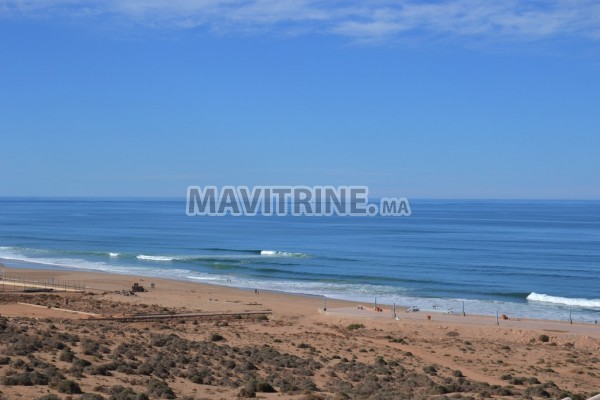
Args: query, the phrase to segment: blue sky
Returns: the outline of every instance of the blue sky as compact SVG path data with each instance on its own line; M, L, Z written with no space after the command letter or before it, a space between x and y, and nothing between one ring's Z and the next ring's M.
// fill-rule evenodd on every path
M92 1L62 0L0 1L0 196L184 196L187 185L370 185L372 195L417 198L501 198L600 199L600 5L593 1L380 1L148 0Z

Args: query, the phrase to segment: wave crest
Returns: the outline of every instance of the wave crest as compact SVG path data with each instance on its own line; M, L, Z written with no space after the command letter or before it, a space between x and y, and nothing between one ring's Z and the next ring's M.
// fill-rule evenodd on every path
M310 255L303 253L297 253L281 251L269 250L261 250L260 253L261 256L271 256L292 257L307 257Z
M140 260L152 261L167 262L172 261L175 259L171 257L161 256L139 255L135 257Z
M550 303L567 305L574 306L592 308L600 308L600 299L569 298L554 296L532 292L527 296L527 300L532 301L536 301Z

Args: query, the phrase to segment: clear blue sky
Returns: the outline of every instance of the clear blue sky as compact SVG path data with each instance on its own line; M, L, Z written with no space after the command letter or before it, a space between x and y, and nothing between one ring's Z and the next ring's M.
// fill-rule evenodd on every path
M162 0L78 1L72 0L0 1L0 196L184 196L188 185L253 185L258 184L369 185L372 194L413 198L600 198L600 7L596 1L382 1L330 2L274 0L220 1Z

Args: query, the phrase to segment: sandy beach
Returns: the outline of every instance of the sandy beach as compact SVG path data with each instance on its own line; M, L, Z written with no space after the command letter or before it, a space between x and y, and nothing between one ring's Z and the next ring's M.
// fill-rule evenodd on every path
M275 393L258 392L259 397L306 398L427 398L445 395L499 398L590 396L598 392L600 329L597 325L535 320L500 320L497 326L495 317L414 312L408 313L398 307L395 319L390 306L382 306L382 311L374 311L373 305L328 299L326 312L322 298L265 291L246 290L199 283L71 270L35 270L4 268L6 275L85 284L85 294L71 292L15 294L16 287L7 282L0 289L0 313L9 324L28 325L35 330L44 330L47 324L57 331L76 332L81 336L103 330L101 348L105 347L105 354L79 354L81 345L73 343L70 351L94 365L108 358L124 344L141 337L152 342L154 331L176 336L194 343L207 343L221 351L239 348L268 349L276 353L273 357L290 357L305 364L304 381L290 384L291 377L299 375L293 366L275 368L255 366L250 371L239 371L240 379L190 379L190 370L184 370L175 362L161 380L179 398L230 398L247 394L257 388L245 388L242 377L268 381ZM76 380L82 391L110 398L110 387L122 385L140 393L148 392L148 373L110 371L110 376L90 373L88 365ZM148 322L97 322L89 318L119 316L144 313L237 313L266 310L273 314L256 319L208 322L190 319ZM11 354L5 365L0 365L0 375L5 377L1 390L6 398L30 398L47 393L62 394L51 386L30 386L8 385L6 377L16 373L14 365L20 354L8 345L3 340L2 354ZM73 369L56 360L57 351L42 348L32 352L68 375ZM134 282L148 290L129 297L122 292L129 291ZM390 366L401 367L402 373L393 379L399 372ZM216 366L211 373L218 376L220 372ZM141 363L145 360L132 357Z

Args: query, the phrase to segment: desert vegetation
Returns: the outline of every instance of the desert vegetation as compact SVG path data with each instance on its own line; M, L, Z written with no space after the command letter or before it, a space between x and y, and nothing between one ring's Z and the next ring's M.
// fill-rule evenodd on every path
M424 360L413 352L429 348L426 340L395 334L382 335L378 330L360 323L336 325L321 324L318 329L296 329L291 333L285 329L295 323L284 318L204 323L194 320L128 324L110 321L90 321L83 319L0 317L0 398L110 400L238 398L260 397L273 393L299 399L480 398L556 398L568 395L575 399L582 398L586 393L572 393L532 370L527 374L505 367L506 354L512 352L515 345L498 345L493 355L500 358L497 364L499 384L492 384L471 378L468 373ZM106 309L132 312L131 306L96 296L82 296L69 302L69 306L90 312L101 312ZM440 343L458 347L468 355L476 345L455 334L446 335ZM563 361L592 362L593 355L564 345L560 350L569 352ZM43 305L64 304L58 295L27 297L28 302ZM536 337L522 346L548 346L551 341ZM24 300L14 295L0 299L4 304ZM146 306L151 310L165 311L159 306Z

